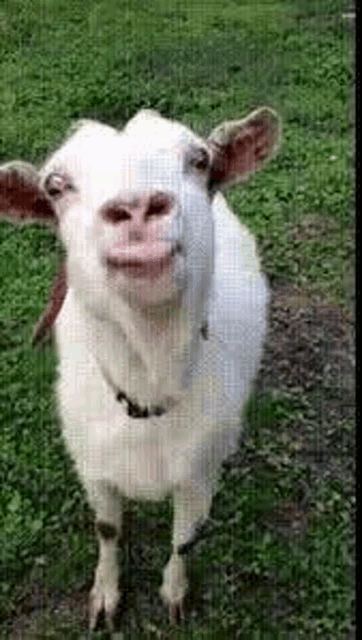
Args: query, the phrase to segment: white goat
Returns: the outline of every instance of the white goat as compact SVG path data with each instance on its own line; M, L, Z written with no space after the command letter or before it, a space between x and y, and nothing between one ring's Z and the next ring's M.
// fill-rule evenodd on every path
M183 601L187 587L183 554L189 547L197 527L209 512L219 464L237 445L242 410L259 364L266 325L268 289L260 269L253 237L230 211L218 189L231 182L245 179L249 173L266 163L280 143L279 117L270 109L263 106L243 120L225 123L216 129L205 142L181 124L168 121L152 111L140 111L121 132L93 121L80 121L65 142L39 172L26 163L13 162L0 167L0 210L12 220L49 221L57 226L67 251L68 292L56 323L56 339L59 357L58 397L65 439L96 515L100 554L90 598L90 627L94 627L102 609L110 628L119 598L116 550L122 522L122 496L157 499L171 493L174 501L173 552L163 573L162 597L168 603L171 617L183 613Z

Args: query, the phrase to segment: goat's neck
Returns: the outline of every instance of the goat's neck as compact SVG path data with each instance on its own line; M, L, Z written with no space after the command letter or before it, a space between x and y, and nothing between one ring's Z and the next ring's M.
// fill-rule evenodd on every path
M140 307L132 306L128 303L123 301L115 313L100 315L89 309L86 312L89 317L89 324L92 328L92 334L91 343L98 360L108 372L116 384L122 385L122 371L125 362L136 359L146 374L151 386L158 387L162 381L162 377L168 371L178 378L177 386L182 387L184 364L191 347L193 337L192 322L189 312L178 302L169 305Z

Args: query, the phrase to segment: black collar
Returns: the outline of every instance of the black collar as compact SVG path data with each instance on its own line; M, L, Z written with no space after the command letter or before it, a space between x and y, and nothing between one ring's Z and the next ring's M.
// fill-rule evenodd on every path
M142 408L136 403L132 402L124 392L119 391L116 396L116 400L121 403L124 399L127 403L127 412L129 417L136 418L148 418L152 416L160 416L167 412L167 408L160 406L155 406L150 408L146 407Z
M126 401L127 405L127 413L129 417L136 418L148 418L154 416L160 416L167 412L170 408L170 406L164 407L157 405L153 407L141 407L130 399L127 394L117 388L104 369L102 365L100 365L101 370L105 379L115 392L117 401L120 402ZM203 340L208 340L208 323L204 322L200 330Z

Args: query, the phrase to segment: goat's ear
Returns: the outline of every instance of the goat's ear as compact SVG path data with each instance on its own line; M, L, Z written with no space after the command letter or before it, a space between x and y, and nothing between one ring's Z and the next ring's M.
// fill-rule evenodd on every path
M19 161L14 161L0 166L0 217L8 220L12 222L38 222L51 224L53 227L57 224L55 212L52 203L47 194L40 186L40 180L37 170L30 164Z
M49 336L50 332L64 301L67 291L67 279L66 266L63 264L57 273L53 281L47 304L36 324L33 331L32 344L34 346L43 344Z
M281 135L281 120L275 111L268 107L261 107L250 114L245 118L239 121L226 122L220 125L212 132L207 141L212 153L211 176L210 175L211 186L217 188L228 184L247 180L249 174L265 165L274 154L280 145Z

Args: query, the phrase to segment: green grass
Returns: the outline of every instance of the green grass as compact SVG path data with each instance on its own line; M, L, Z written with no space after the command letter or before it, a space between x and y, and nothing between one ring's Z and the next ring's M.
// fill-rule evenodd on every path
M274 285L291 284L310 297L318 295L324 305L345 309L348 305L353 233L351 220L352 168L349 109L351 85L351 41L343 14L349 7L338 0L262 2L221 0L217 3L189 0L121 1L13 0L0 4L0 163L16 157L39 163L55 146L75 118L91 117L120 126L141 107L157 108L163 115L182 120L203 135L224 119L241 117L257 105L268 104L279 110L284 124L283 145L277 158L244 188L229 192L228 200L257 237L264 269ZM348 469L354 432L351 417L326 420L324 403L332 403L335 389L315 398L304 390L285 390L275 379L273 388L255 394L247 412L247 437L238 455L225 468L212 512L212 530L192 553L193 601L185 628L170 630L157 593L169 549L170 504L130 504L135 547L123 566L130 593L121 628L126 638L351 638L353 479ZM30 349L31 328L43 307L58 254L57 243L46 228L15 228L4 222L0 226L0 532L0 602L3 621L0 637L11 637L12 623L24 625L23 638L80 638L85 631L81 605L91 581L97 554L91 514L61 438L54 399L55 355L51 347L38 354ZM280 505L297 500L299 487L309 484L307 531L288 532L272 520ZM324 472L301 453L310 445L329 451Z

